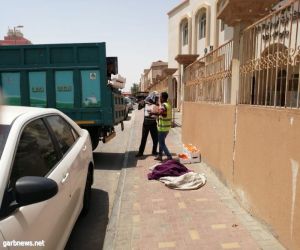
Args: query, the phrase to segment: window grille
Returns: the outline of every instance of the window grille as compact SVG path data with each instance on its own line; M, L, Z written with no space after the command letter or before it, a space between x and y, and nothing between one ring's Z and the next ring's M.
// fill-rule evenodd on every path
M289 4L282 7L244 30L242 37L240 76L239 99L240 104L260 105L278 107L295 108L299 108L300 81L299 77L300 69L300 36L299 32L300 26L300 0L292 0Z

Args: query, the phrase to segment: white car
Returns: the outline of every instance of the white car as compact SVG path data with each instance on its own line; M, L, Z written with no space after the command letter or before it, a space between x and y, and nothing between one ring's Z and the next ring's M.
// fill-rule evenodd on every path
M76 220L81 212L87 213L91 192L91 186L93 182L93 173L94 167L91 143L89 133L81 128L67 116L55 109L49 109L26 107L0 106L0 245L0 249L5 246L9 249L21 249L16 245L29 247L37 246L47 249L64 249Z

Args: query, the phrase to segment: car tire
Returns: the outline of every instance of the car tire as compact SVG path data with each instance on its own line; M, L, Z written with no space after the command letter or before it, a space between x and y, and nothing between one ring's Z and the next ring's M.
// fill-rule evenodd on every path
M91 193L92 179L92 175L91 171L88 171L86 182L84 194L83 199L83 207L81 213L84 216L88 214L90 207Z
M99 143L99 138L100 132L98 127L86 127L86 128L88 131L89 132L92 144L92 150L94 151L97 147Z

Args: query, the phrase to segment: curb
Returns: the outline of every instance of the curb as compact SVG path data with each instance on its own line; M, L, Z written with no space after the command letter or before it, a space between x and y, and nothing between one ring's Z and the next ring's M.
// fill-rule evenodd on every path
M122 166L122 168L119 179L115 197L113 204L112 210L107 227L104 241L102 250L111 250L115 248L115 241L117 233L117 228L119 220L121 206L124 187L126 176L127 170L126 172L126 167L128 163L129 151L130 146L131 148L131 139L133 136L133 131L132 127L130 127L131 131L130 130L130 134L126 148L126 151ZM132 126L133 126L135 119L135 113L132 113Z

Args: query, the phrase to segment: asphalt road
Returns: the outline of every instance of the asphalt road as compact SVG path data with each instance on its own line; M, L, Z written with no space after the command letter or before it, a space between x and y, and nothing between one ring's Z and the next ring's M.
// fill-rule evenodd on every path
M91 205L89 213L84 217L79 217L70 236L69 240L65 249L70 250L74 249L78 250L82 249L86 250L95 249L102 249L108 222L112 209L121 169L127 166L124 166L125 161L124 161L127 145L130 138L130 131L134 117L134 111L129 114L128 118L124 123L124 131L121 131L121 127L120 125L116 127L116 137L106 144L100 143L98 147L94 152L94 161L95 165L94 182L92 189Z

